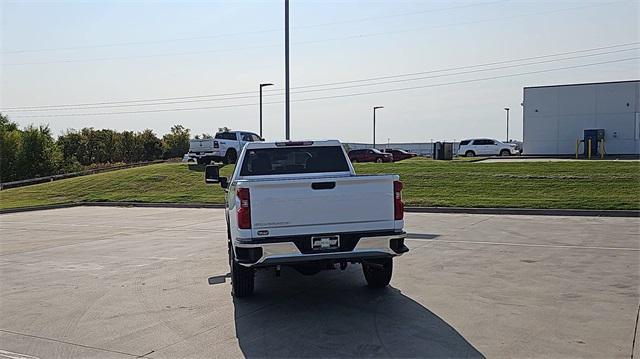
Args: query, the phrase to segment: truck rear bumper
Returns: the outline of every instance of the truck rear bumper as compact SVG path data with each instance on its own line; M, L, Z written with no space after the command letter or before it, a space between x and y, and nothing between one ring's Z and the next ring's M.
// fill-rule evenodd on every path
M362 233L356 233L340 234L341 238L345 238L345 243L341 243L340 248L328 250L312 250L311 245L311 236L302 236L289 238L238 239L234 241L236 258L241 265L252 267L282 265L316 261L357 262L368 259L393 257L405 253L409 250L404 244L405 232L366 232Z
M190 161L194 161L200 164L204 162L201 161L205 161L208 163L209 161L218 162L223 162L225 156L221 156L220 157L219 152L215 152L197 153L190 152L185 156L188 156L188 162Z

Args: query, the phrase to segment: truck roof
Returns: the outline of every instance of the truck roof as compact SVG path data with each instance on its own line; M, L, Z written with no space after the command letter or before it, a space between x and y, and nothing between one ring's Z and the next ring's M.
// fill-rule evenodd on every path
M220 131L215 134L226 133L245 133L256 134L255 132L249 131L235 130L231 130L233 131Z
M274 148L287 147L307 147L330 146L341 146L340 141L336 140L304 140L302 141L286 141L264 142L249 142L245 147L248 149Z

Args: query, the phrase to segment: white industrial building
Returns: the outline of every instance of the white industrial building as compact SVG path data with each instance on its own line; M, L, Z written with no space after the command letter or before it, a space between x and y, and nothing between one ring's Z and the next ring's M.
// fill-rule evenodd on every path
M586 130L604 129L604 146L606 154L617 155L640 155L640 80L628 81L530 87L524 87L523 114L523 151L525 155L571 155L576 153L576 140L584 140ZM583 152L582 144L579 152Z

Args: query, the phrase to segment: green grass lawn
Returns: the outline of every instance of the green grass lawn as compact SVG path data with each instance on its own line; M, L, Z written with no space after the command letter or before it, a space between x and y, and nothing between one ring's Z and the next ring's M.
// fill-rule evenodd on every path
M592 161L486 163L463 161L434 161L426 159L413 159L391 164L356 164L356 172L361 173L398 173L405 184L404 199L407 205L477 207L563 208L574 209L640 209L640 162ZM219 186L205 186L202 170L190 170L186 164L166 163L62 180L54 182L0 191L0 208L7 208L86 201L116 201L202 203L223 203L223 192ZM221 169L221 175L230 175L233 167L227 166Z

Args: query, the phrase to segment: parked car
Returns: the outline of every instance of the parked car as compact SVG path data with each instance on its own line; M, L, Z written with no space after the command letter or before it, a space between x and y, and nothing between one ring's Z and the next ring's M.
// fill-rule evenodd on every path
M393 162L393 155L389 153L384 153L377 149L358 149L358 150L350 150L348 156L351 162L375 162L379 163L386 162Z
M478 156L504 156L519 155L520 152L512 146L493 139L471 139L467 140L464 140L460 142L457 154L461 156L471 157Z
M394 149L383 149L382 151L385 153L391 153L393 157L393 161L395 162L414 157L418 156L417 155L416 153L412 153L404 150Z
M190 140L190 146L188 154L189 162L195 161L199 164L208 164L212 161L216 162L231 163L235 163L239 154L246 143L252 142L263 141L263 139L255 133L243 131L227 131L217 133L214 138L202 139L194 139Z
M208 165L205 171L205 183L219 183L225 190L229 262L231 271L232 294L237 297L246 297L254 292L254 272L259 269L275 269L277 275L282 266L289 266L308 276L326 269L335 269L336 264L343 270L350 264L361 264L367 284L371 287L385 287L390 283L393 267L393 258L410 250L403 244L406 236L404 230L402 192L403 185L398 175L356 175L340 142L331 141L277 142L273 143L251 142L243 148L231 179L220 177L217 165Z

